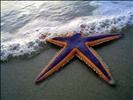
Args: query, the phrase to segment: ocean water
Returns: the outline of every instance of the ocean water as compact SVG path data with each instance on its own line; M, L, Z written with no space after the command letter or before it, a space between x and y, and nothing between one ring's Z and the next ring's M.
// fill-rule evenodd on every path
M41 46L40 44L42 43L46 43L46 39L49 39L55 37L62 36L67 36L81 31L81 25L84 24L85 26L85 34L88 35L100 34L117 33L121 33L122 29L133 25L133 1L1 1L1 61L5 61L12 57L21 56L28 54L28 56L31 56L34 52L34 56L35 55L40 52L40 48L44 48L45 45ZM44 40L40 38L42 34L46 36Z

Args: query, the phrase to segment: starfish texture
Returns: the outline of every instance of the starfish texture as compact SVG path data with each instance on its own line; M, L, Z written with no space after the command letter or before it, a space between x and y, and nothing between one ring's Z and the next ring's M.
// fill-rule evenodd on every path
M91 48L93 46L104 42L118 38L124 35L122 34L106 34L91 36L86 36L81 32L82 33L77 33L71 36L61 37L57 37L46 41L60 46L63 47L61 50L53 59L44 69L39 75L36 80L35 82L37 83L42 81L43 80L62 66L74 56L76 55L80 58L97 73L107 82L110 84L114 84L115 83L113 78L106 66L95 51Z

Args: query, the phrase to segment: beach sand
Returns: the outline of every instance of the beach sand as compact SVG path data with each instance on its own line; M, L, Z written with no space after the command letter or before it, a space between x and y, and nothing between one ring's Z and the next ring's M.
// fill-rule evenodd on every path
M100 100L132 100L133 98L133 80L132 53L132 49L133 27L128 27L130 28L123 29L121 32L125 34L124 37L120 38L116 40L112 41L93 47L101 57L106 64L107 64L109 68L111 73L116 81L116 85L115 86L111 86L108 84L98 75L89 67L82 61L80 60L76 57L49 77L39 84L35 84L34 82L37 76L48 63L60 49L60 47L54 45L48 44L44 45L50 48L46 49L41 53L36 56L29 59L21 60L23 59L14 58L7 62L2 62L1 65L1 100Z

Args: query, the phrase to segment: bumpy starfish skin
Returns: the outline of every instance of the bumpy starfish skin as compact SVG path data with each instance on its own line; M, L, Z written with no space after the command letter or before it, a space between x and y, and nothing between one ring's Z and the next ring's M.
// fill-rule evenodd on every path
M114 80L112 76L106 66L102 61L98 55L97 56L96 52L90 47L104 42L118 38L124 35L122 34L106 34L102 35L88 36L83 36L85 35L81 33L77 33L77 34L71 36L63 37L58 37L48 40L48 42L58 45L64 48L53 58L53 59L44 69L39 75L36 80L36 84L37 83L41 81L57 70L59 68L65 64L68 61L75 55L76 55L81 58L84 62L100 75L104 80L110 84L114 84Z

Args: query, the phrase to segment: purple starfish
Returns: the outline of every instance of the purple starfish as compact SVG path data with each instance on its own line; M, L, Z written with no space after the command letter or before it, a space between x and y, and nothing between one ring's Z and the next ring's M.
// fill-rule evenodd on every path
M58 45L64 48L53 58L53 59L44 69L39 75L36 80L36 84L37 83L41 81L54 72L59 68L62 66L74 56L76 55L84 61L89 66L101 76L104 80L110 84L114 84L115 83L113 78L106 66L102 61L98 55L97 56L96 52L90 47L104 42L118 38L124 35L122 34L107 34L91 36L86 36L82 33L78 33L71 36L63 37L58 37L48 40L48 42Z

